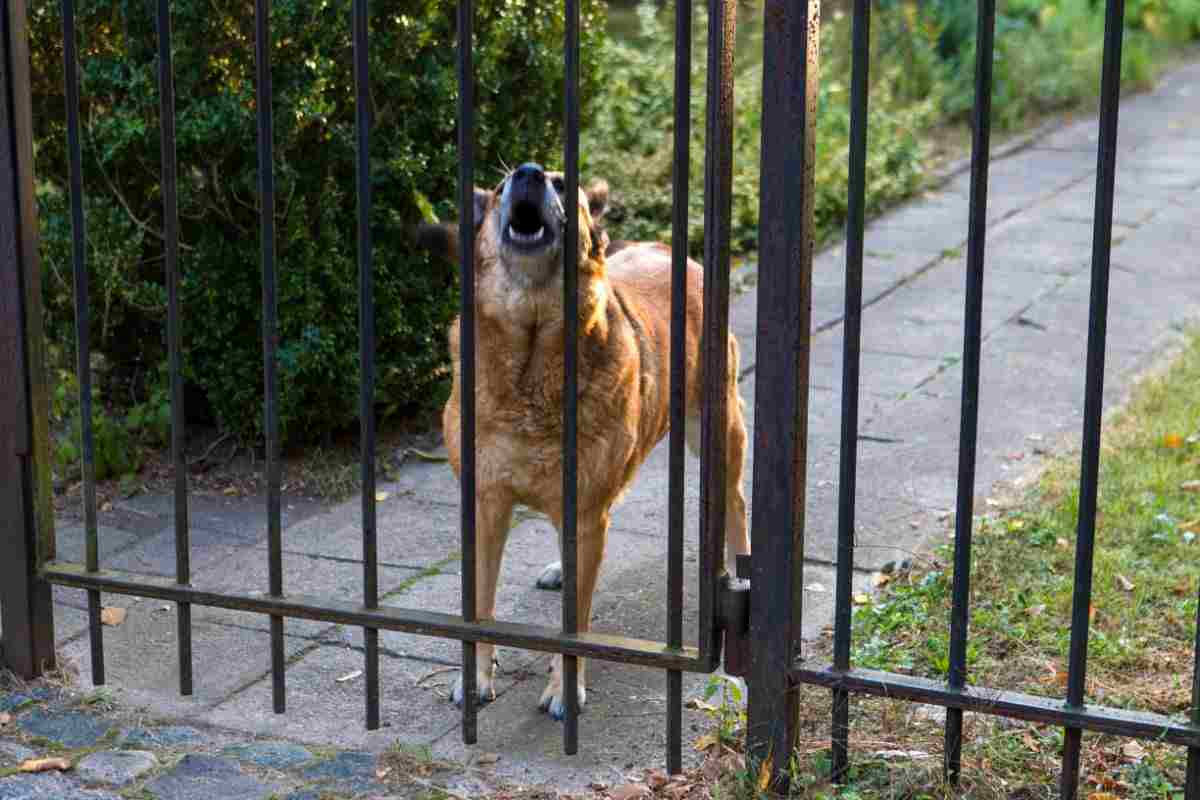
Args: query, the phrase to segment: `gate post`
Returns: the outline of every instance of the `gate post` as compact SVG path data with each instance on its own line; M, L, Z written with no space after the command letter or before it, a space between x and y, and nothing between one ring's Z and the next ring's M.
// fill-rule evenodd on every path
M0 213L0 382L5 399L0 405L0 554L0 612L2 616L0 663L27 679L54 665L54 635L51 585L37 577L40 562L54 558L54 535L49 452L49 427L33 166L31 93L26 0L7 0L0 24Z
M802 609L813 229L813 201L816 103L818 90L819 0L765 0L758 302L750 624L752 647L747 726L749 752L753 763L770 772L773 789L785 791L798 718L796 683L791 676L800 652Z

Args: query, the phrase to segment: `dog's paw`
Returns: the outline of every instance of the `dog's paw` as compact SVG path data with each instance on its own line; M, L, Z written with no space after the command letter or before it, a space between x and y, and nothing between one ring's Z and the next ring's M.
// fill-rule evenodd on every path
M540 710L547 712L553 719L561 721L566 718L566 705L563 699L561 687L555 680L545 689L539 703ZM581 712L585 707L587 695L586 689L581 683L578 687L578 706Z
M561 590L563 583L562 563L559 561L548 564L541 573L536 582L536 587L545 590Z
M481 706L495 700L496 696L494 677L495 670L498 665L498 661L492 661L491 669L486 672L478 672L476 680L476 703ZM451 700L457 707L462 707L464 699L463 677L461 673L456 679L451 692Z

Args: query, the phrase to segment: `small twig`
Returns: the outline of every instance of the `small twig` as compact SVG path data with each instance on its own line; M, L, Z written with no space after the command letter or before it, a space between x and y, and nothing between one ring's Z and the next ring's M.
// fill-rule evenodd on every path
M454 666L456 667L447 667L436 669L417 680L414 685L416 687L421 687L423 683L431 678L442 674L460 671L460 667Z
M230 438L232 434L228 432L219 437L211 443L201 456L193 461L189 462L189 466L194 466L206 462L219 445Z

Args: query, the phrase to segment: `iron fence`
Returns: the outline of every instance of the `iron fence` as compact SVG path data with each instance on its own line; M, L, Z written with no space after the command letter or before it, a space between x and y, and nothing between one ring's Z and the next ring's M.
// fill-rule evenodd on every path
M176 564L174 579L104 569L100 563L90 389L89 298L80 142L78 62L74 0L62 0L73 271L81 416L83 505L87 554L83 564L55 561L53 520L49 496L49 451L40 317L25 0L5 5L3 157L6 190L2 197L4 257L0 375L21 378L20 404L4 411L0 541L13 556L3 565L4 656L15 670L29 676L53 662L52 583L87 590L93 683L105 683L101 598L104 592L160 599L176 603L180 693L193 693L191 608L194 604L269 615L273 711L286 711L285 619L309 619L361 627L364 631L366 728L380 727L378 631L388 629L463 641L463 739L476 741L476 644L481 642L558 653L564 655L565 751L578 750L578 657L622 661L667 671L668 766L673 773L681 769L681 672L711 672L719 666L724 632L742 634L745 604L721 599L734 591L722 576L725 506L725 437L728 313L734 1L711 0L709 110L707 117L705 319L703 352L704 384L698 644L685 646L682 633L686 294L691 1L681 0L675 11L680 40L676 69L672 292L670 433L668 642L657 642L588 631L577 615L578 218L567 214L564 273L565 363L563 422L563 597L562 628L476 618L475 403L462 403L461 524L462 616L382 605L379 600L375 457L375 310L371 210L369 33L367 0L353 0L351 19L355 108L363 568L361 604L285 593L282 560L275 196L269 0L256 0L254 24L262 318L268 593L215 592L191 583L185 415L182 370L178 197L170 0L155 3L161 149L161 170ZM457 35L461 327L475 330L473 0L459 0ZM565 196L577 195L579 184L579 0L565 0ZM475 397L476 337L463 335L460 356L463 397Z
M837 780L848 777L848 697L854 692L947 707L945 773L954 782L960 774L963 712L999 715L1064 726L1061 797L1075 798L1083 729L1188 747L1188 800L1200 800L1200 677L1194 677L1191 720L1084 704L1091 592L1124 0L1106 0L1091 295L1070 659L1066 698L1059 700L968 685L967 653L996 0L978 0L962 390L949 680L941 682L855 668L850 664L866 164L870 0L854 0L836 608L833 664L807 664L800 651L819 1L765 0L753 556L737 565L739 575L751 578L748 596L722 579L726 397L714 377L726 374L735 6L732 0L709 0L705 194L704 338L699 639L696 647L683 644L682 613L684 292L686 280L691 0L677 0L673 185L672 340L667 643L581 631L576 614L577 220L567 215L564 309L568 321L563 409L563 628L475 619L475 406L463 404L461 464L463 612L461 616L380 605L374 475L375 438L367 0L353 0L352 30L356 97L363 561L362 603L342 603L284 593L281 547L269 0L255 0L261 263L263 276L264 427L267 441L269 595L221 593L191 586L177 288L179 278L169 0L158 0L166 274L177 558L175 579L147 577L100 568L88 413L83 415L86 563L54 561L53 523L50 514L24 0L9 0L5 19L0 176L0 374L21 388L16 403L0 409L0 541L12 555L3 565L4 657L19 673L32 674L53 659L50 583L86 588L96 682L103 682L103 643L98 619L101 592L139 595L177 603L180 689L191 692L190 605L238 609L271 616L273 706L284 710L283 620L302 617L364 628L366 662L366 727L379 726L378 630L393 630L462 640L464 682L463 740L476 741L476 710L472 683L478 642L563 653L566 702L565 751L575 752L578 740L575 676L579 656L627 662L667 670L668 767L680 769L682 671L711 672L720 662L724 637L727 665L749 676L748 743L752 758L769 763L777 788L786 781L787 758L795 738L799 684L832 688L832 769ZM472 0L458 1L459 201L463 329L474 329ZM86 404L88 286L84 242L72 0L62 0L81 403ZM579 0L565 0L565 163L566 196L579 190ZM474 397L476 349L474 336L460 337L463 397Z

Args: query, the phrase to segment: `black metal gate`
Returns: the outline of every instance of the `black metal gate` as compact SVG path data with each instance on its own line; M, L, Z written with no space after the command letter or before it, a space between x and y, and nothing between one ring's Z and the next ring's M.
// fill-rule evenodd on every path
M1085 421L1068 693L1062 701L966 685L967 627L980 355L995 0L979 0L950 675L947 683L852 668L849 662L861 311L870 0L855 0L835 663L819 667L802 661L799 638L802 609L811 276L814 137L820 0L765 0L755 472L753 481L752 557L737 565L746 586L721 579L724 497L724 394L714 376L727 374L725 347L706 347L701 498L700 633L696 648L682 644L683 347L672 347L669 634L666 644L578 631L575 554L577 342L570 331L565 384L563 629L475 620L474 407L463 406L462 498L463 616L379 605L376 574L374 380L366 0L354 0L352 19L358 140L361 415L364 570L362 604L335 603L283 593L276 359L269 0L256 0L258 147L263 271L264 416L267 431L270 585L266 596L205 591L190 584L181 396L174 122L169 0L157 0L177 565L174 581L100 569L87 411L87 270L84 262L73 0L63 0L81 400L83 404L87 560L83 565L55 561L40 325L25 0L8 0L4 22L4 96L0 112L0 379L17 388L16 402L0 406L0 543L11 557L0 564L3 579L4 657L18 673L34 675L54 659L50 584L89 590L93 675L103 682L103 647L99 625L100 592L134 594L176 602L179 620L180 691L191 691L190 605L200 604L270 615L275 711L284 711L284 618L327 620L365 629L367 726L379 726L378 630L385 629L463 640L465 742L475 741L475 642L486 642L564 654L568 754L577 749L576 658L611 659L665 669L668 676L668 767L680 768L680 673L713 671L719 665L724 637L727 665L749 676L748 747L780 787L784 782L797 719L796 687L812 683L832 688L834 777L846 776L850 692L891 696L947 707L946 770L957 779L964 710L1060 724L1066 729L1061 796L1076 795L1082 729L1161 740L1189 747L1187 798L1200 800L1200 679L1194 681L1191 723L1083 704L1094 537L1124 0L1107 0L1094 237ZM705 340L720 342L728 329L733 0L710 0L705 192ZM676 0L672 342L682 343L685 274L691 0ZM469 331L475 315L471 240L473 158L472 0L459 0L459 146L463 324ZM578 190L579 0L567 0L565 148L567 196ZM462 336L463 396L474 396L474 337ZM565 319L577 320L574 255L565 266ZM578 237L577 220L568 219L568 242Z

